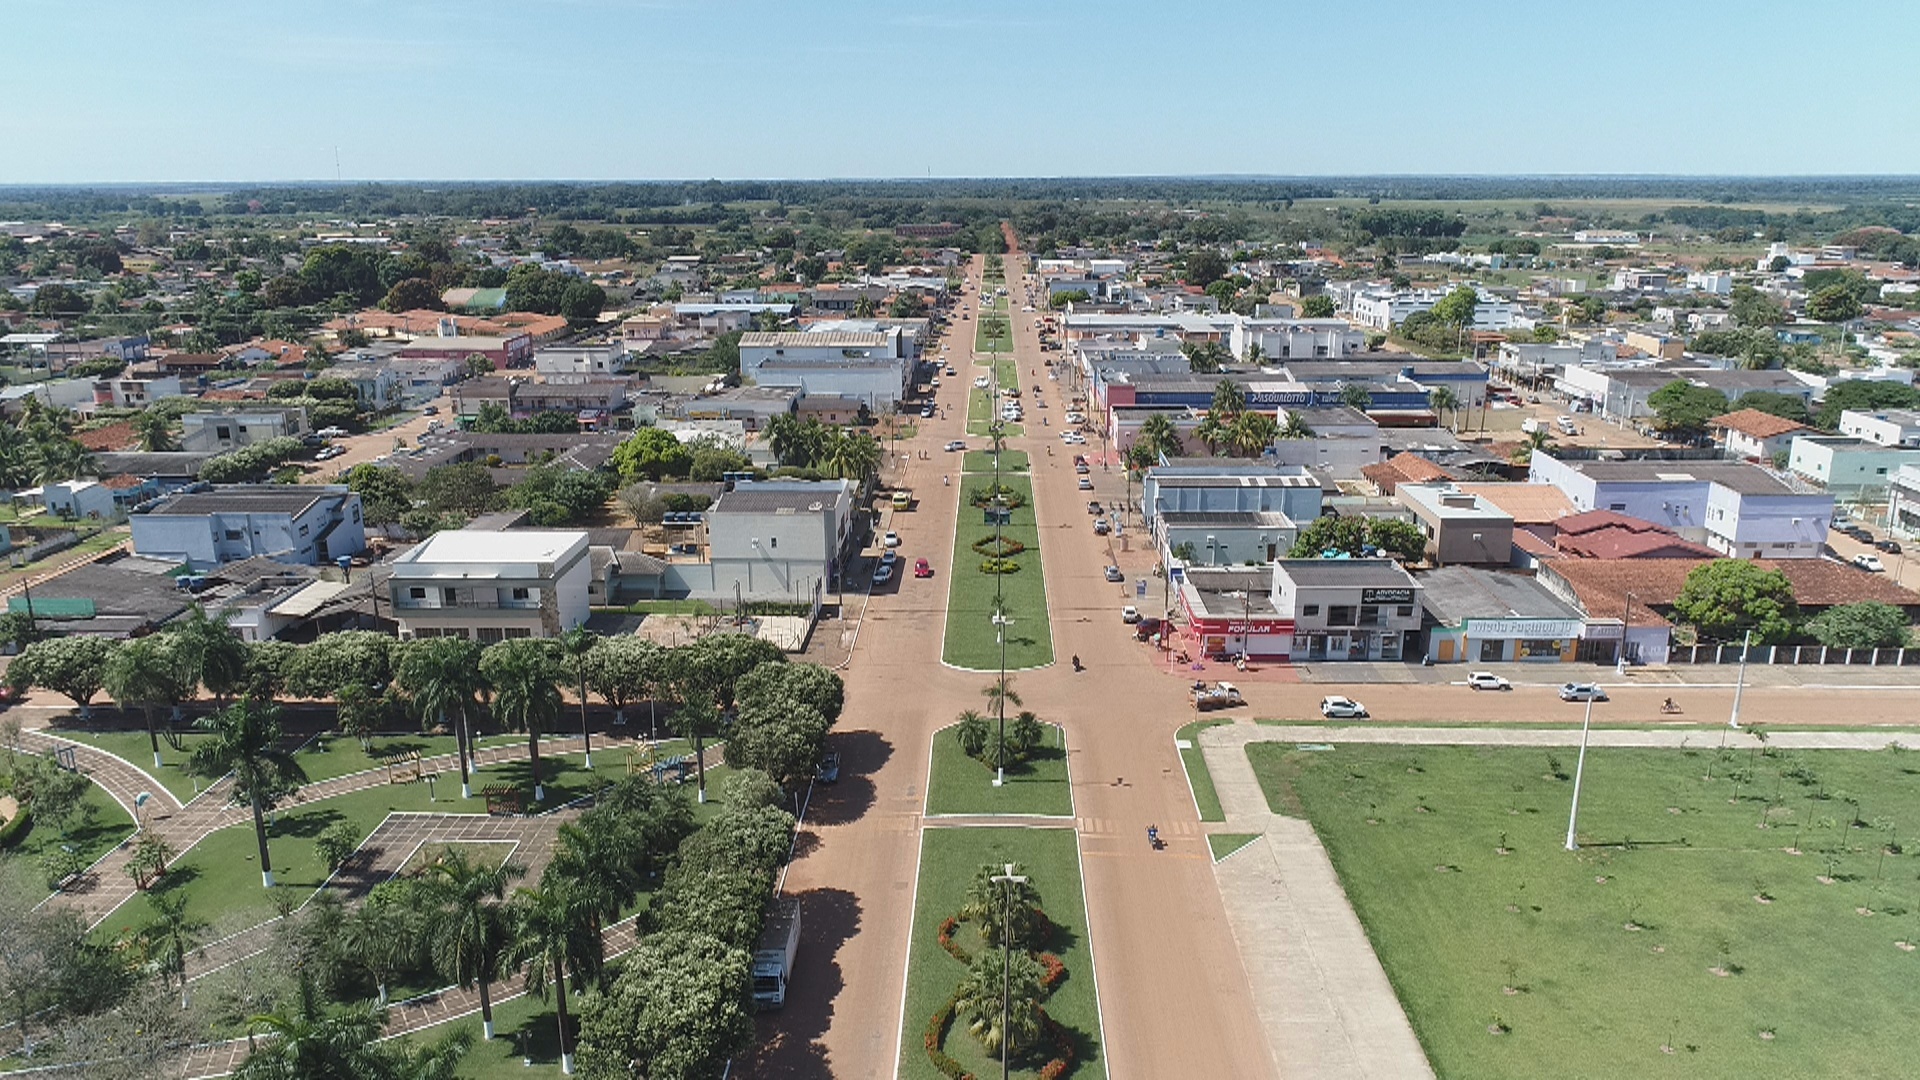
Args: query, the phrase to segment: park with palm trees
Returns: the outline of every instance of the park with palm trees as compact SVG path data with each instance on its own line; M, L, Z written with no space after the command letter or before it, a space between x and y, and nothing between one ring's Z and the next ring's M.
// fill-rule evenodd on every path
M718 632L681 647L589 633L479 645L456 637L397 641L365 630L325 634L308 644L251 643L196 608L176 629L121 643L72 636L32 642L7 670L12 686L64 695L74 706L44 727L8 728L0 782L39 820L1 843L0 994L16 1005L12 1034L0 1029L4 1065L83 1061L102 1076L232 1072L243 1077L427 1077L527 1075L522 1060L584 1075L627 1075L624 1062L652 1062L648 1076L713 1076L753 1039L750 957L815 766L845 697L838 677L750 637ZM97 959L84 986L32 985L22 955L77 954ZM692 983L705 989L702 1015L662 1018L661 988Z

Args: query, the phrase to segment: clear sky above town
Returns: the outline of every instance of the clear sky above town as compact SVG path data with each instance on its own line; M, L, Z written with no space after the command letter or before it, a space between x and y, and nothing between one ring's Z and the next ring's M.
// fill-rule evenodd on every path
M0 182L330 179L342 179L587 179L1395 173L1920 173L1920 98L1910 88L1920 2L1877 0L1816 4L1761 0L1538 0L1109 1L1098 5L1047 0L458 0L6 0L8 106L0 112Z

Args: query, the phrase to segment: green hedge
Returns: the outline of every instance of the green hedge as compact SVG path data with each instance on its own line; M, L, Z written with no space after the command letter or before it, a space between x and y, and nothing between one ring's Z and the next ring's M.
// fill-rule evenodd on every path
M0 828L0 850L13 848L22 839L30 829L32 824L32 815L29 809L23 806L16 815Z

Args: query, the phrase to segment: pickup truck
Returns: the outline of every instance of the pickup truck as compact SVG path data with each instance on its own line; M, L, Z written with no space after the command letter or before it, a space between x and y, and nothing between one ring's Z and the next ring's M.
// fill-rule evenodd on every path
M753 996L757 1008L764 1010L782 1008L798 945L801 925L799 899L779 898L774 901L765 923L752 958Z
M1191 694L1191 703L1196 711L1202 712L1242 705L1246 702L1234 684L1219 681L1210 688L1203 682L1195 682Z

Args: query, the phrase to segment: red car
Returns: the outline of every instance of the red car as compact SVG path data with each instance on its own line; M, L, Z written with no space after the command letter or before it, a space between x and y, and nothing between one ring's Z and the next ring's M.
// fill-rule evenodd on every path
M913 570L915 578L929 578L933 576L933 571L927 558L918 558L915 562Z

